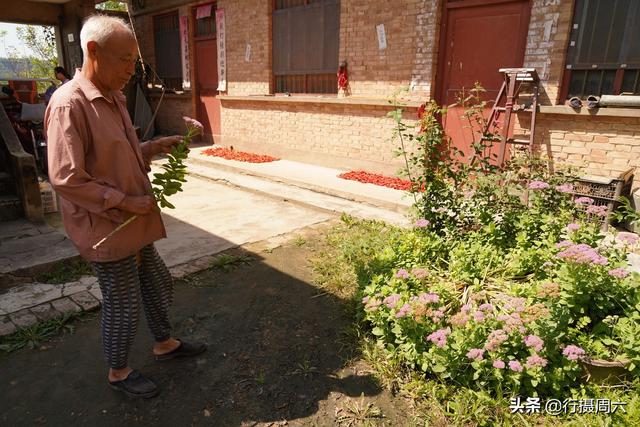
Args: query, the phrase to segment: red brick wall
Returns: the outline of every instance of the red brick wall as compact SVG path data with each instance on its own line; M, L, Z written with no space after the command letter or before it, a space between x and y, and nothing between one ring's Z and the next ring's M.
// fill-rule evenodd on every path
M349 69L351 94L355 96L376 97L388 97L395 91L404 86L412 88L410 99L425 99L430 96L434 81L437 53L440 7L440 0L400 0L393 2L378 0L342 0L341 5L340 36L340 60L347 60ZM387 49L379 50L376 26L384 23L387 42Z

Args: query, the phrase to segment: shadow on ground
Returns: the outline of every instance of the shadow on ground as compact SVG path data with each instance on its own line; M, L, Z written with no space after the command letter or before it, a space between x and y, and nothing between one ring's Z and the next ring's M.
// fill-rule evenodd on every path
M337 399L348 400L347 396L376 396L383 393L371 376L345 361L345 341L342 331L350 321L339 298L322 292L311 284L308 245L299 246L292 244L269 251L248 254L254 259L251 263L231 272L205 271L176 283L173 313L175 335L188 340L206 341L210 350L200 357L191 360L155 362L150 355L151 339L145 324L141 322L131 355L131 364L155 380L161 388L161 395L151 400L130 400L106 387L106 368L102 358L98 316L77 324L76 333L63 336L34 350L25 350L0 358L0 424L16 426L49 425L151 425L174 426L204 425L227 426L252 425L288 420L289 425L335 425Z

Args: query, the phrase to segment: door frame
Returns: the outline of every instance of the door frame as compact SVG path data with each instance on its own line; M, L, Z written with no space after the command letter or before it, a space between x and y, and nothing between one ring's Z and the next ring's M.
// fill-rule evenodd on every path
M441 7L441 22L439 34L438 51L435 86L432 98L441 106L446 96L444 82L445 63L447 56L447 48L446 44L447 40L448 23L449 9L455 9L473 7L477 7L507 3L526 2L530 5L526 10L524 17L528 24L524 28L523 34L519 35L523 45L523 62L526 54L526 48L528 32L531 16L532 0L443 0Z
M189 17L190 29L189 31L190 45L192 91L192 108L196 119L202 122L200 107L201 103L200 98L201 93L198 81L198 58L196 46L199 41L214 39L217 45L217 30L215 36L196 36L197 26L196 16L198 7L210 4L212 5L212 16L215 21L215 12L217 8L217 1L207 1L190 6ZM209 123L212 132L211 141L204 141L210 143L215 143L213 126ZM217 88L215 98L219 95ZM201 138L207 138L204 133ZM216 67L217 65L217 57L216 59Z

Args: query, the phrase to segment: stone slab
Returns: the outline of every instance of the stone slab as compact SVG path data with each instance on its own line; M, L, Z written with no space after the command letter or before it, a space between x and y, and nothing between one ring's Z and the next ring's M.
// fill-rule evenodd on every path
M51 302L52 306L58 311L62 313L72 312L76 312L81 311L81 307L79 306L69 298L65 296L65 298L58 299Z
M36 283L30 283L12 288L4 294L0 295L0 314L9 314L27 308L33 307L59 298L63 296L62 292L63 286L59 285Z
M100 302L88 291L86 290L72 295L69 297L85 311L89 311L97 308L100 306Z
M53 319L61 316L61 313L55 309L53 307L50 303L44 303L46 304L41 304L37 306L30 308L31 313L35 315L39 321L44 321Z
M16 331L16 327L11 320L9 316L0 316L0 336L8 335Z
M18 327L26 327L31 325L37 323L37 319L34 314L32 314L29 310L25 309L14 313L10 314L11 321Z

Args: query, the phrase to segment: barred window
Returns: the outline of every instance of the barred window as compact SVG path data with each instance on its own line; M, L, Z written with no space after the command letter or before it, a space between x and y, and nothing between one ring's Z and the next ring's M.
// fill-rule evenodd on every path
M179 16L177 11L166 14L158 15L153 17L154 38L156 71L159 77L163 80L166 89L171 90L182 90L182 71L180 39L179 24Z
M276 0L274 4L273 19L273 58L274 92L279 93L315 93L324 94L337 93L337 82L340 5L339 0Z
M640 1L634 0L576 0L574 17L570 43L567 53L567 72L565 78L565 92L567 97L609 94L632 93L640 93L638 78L640 71Z

